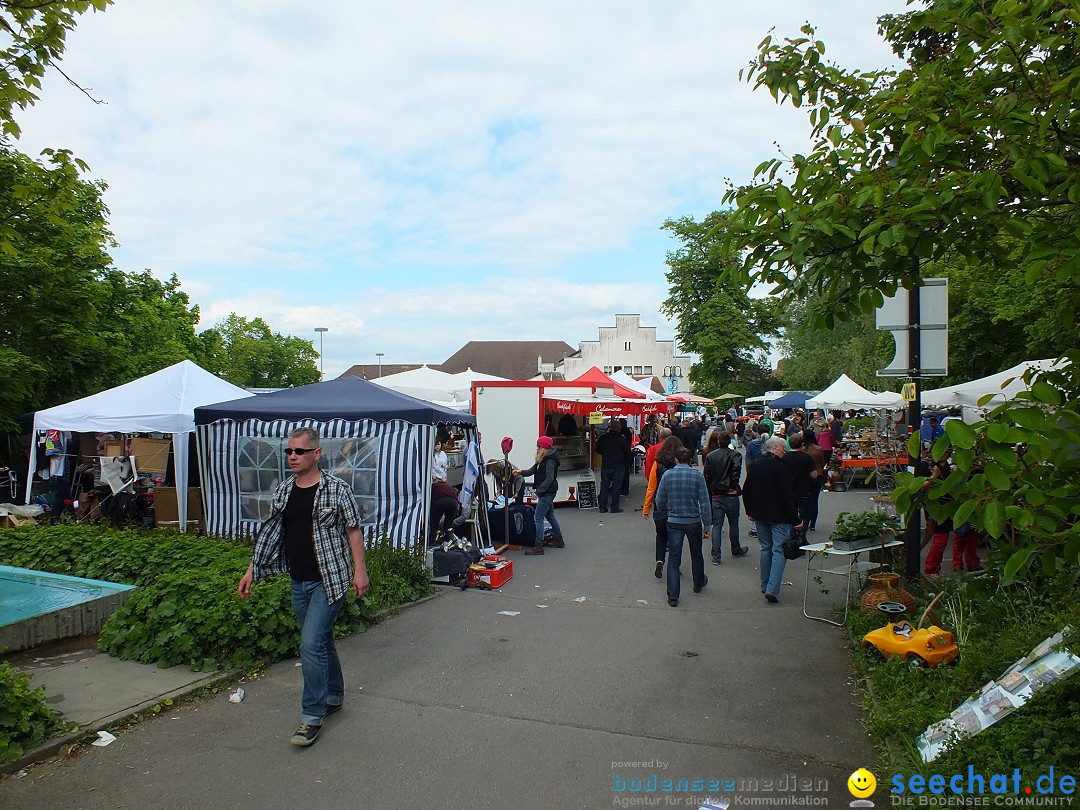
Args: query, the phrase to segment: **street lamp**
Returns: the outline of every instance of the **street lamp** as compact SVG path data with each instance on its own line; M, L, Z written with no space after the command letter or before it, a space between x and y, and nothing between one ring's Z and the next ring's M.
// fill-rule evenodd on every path
M378 359L378 377L381 378L382 374L382 358L385 354L381 352L377 352L376 356Z
M320 362L320 381L324 375L323 348L323 335L328 331L329 331L327 327L315 327L314 331L316 331L319 335L320 344L319 348Z

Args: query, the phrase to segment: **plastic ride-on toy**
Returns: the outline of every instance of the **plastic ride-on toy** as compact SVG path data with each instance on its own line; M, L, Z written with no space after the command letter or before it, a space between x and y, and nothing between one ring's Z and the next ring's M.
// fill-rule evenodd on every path
M941 664L955 661L960 654L953 633L934 625L924 629L924 622L945 593L936 594L921 616L917 627L913 627L908 620L891 621L885 626L867 633L863 638L863 650L875 649L884 657L898 656L916 667L926 666L934 668ZM878 609L890 616L897 616L907 609L900 602L883 602L878 605Z

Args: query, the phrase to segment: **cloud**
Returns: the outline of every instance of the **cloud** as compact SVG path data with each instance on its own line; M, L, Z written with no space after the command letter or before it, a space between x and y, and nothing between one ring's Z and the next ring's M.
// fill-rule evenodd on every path
M400 362L441 361L469 338L589 339L619 311L642 312L644 322L675 330L659 316L666 242L655 233L665 218L708 213L722 199L724 178L745 179L779 140L789 153L806 144L805 117L736 78L768 29L794 35L807 16L818 20L831 57L843 64L878 67L892 57L875 35L874 14L904 10L904 2L778 2L762 4L623 2L513 4L489 0L382 4L326 2L303 7L281 1L139 0L86 16L69 38L63 69L108 103L95 106L53 73L38 105L24 115L23 149L65 145L90 163L94 175L107 181L112 228L121 246L113 255L122 269L177 273L208 321L235 311L305 337L327 324L327 360L346 367L379 350Z

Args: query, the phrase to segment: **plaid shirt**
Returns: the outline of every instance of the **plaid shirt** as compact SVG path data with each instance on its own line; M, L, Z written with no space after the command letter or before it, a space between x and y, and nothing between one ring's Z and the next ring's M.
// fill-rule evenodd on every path
M684 524L702 523L707 529L712 523L710 499L703 474L687 464L680 463L665 473L660 481L654 501L654 507L659 516L669 523Z
M344 481L321 471L312 517L312 534L315 554L328 602L332 604L342 598L350 588L353 579L354 567L346 529L360 526L360 516L352 491ZM293 474L279 486L272 500L270 516L263 523L256 534L253 561L253 577L257 581L289 570L284 541L283 512L297 477Z

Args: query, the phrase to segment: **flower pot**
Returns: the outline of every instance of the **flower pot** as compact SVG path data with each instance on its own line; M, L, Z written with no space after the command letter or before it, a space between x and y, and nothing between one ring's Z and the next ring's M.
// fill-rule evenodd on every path
M913 596L902 588L898 587L900 575L893 572L880 572L869 575L868 579L872 586L863 595L861 601L861 610L866 613L872 613L876 611L879 604L883 602L894 601L904 604L910 614L915 608L915 601Z

